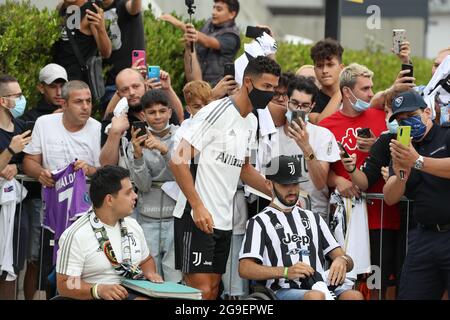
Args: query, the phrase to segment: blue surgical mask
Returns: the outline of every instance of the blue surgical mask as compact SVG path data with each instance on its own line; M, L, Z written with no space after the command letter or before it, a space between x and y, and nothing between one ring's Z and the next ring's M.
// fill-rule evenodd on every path
M411 126L411 136L415 142L416 141L421 140L425 134L426 130L426 125L422 122L421 117L420 115L417 115L404 119L400 121L400 125L405 126Z
M389 133L393 133L393 134L397 133L399 125L398 124L397 120L392 120L394 121L390 122L387 120L386 121L386 125L388 129Z
M14 118L17 118L23 115L24 112L26 107L26 99L24 95L23 94L20 98L16 98L15 101L15 107L9 111L11 112L11 113Z
M350 91L355 99L356 99L356 102L354 103L350 101L351 104L354 110L358 112L362 112L367 110L370 107L370 103L369 103L357 98L356 97L353 93L354 92Z

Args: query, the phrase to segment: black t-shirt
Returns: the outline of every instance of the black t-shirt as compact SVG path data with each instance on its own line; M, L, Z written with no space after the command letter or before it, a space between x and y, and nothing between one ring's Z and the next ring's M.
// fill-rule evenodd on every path
M10 144L12 138L17 135L23 133L25 128L25 122L19 119L12 118L12 121L14 125L14 129L13 132L9 132L5 130L0 128L0 152L3 152ZM10 164L19 164L22 162L23 158L23 152L20 153L12 157L9 163Z
M111 40L113 50L112 51L111 57L105 60L105 64L111 65L112 68L108 74L106 83L110 85L114 84L117 74L123 69L131 67L132 61L132 50L145 50L145 41L142 17L142 13L135 15L130 15L126 8L126 0L115 0L111 6L104 11L105 20L106 22L108 35Z
M367 176L369 188L377 182L382 176L381 172L381 168L390 165L391 159L389 144L391 140L396 138L396 134L386 133L381 135L373 145L370 150L369 156L367 157L363 166L362 170L365 174Z
M417 221L423 224L450 224L450 218L447 199L450 199L450 179L445 179L414 169L412 169L406 185L406 189L405 196L414 201L413 214ZM450 130L435 124L420 143L412 143L419 154L425 157L438 158L446 158L450 157ZM389 173L393 175L392 166Z
M314 107L311 112L312 113L321 113L325 108L329 102L331 98L327 95L321 90L319 90L319 92L316 98L316 102Z
M67 32L71 32L74 40L78 47L81 54L84 59L84 64L91 57L97 54L97 45L93 35L86 35L76 28L69 30L64 27L61 27L61 32L59 40L56 41L53 48L53 61L66 69L69 81L74 80L81 80L88 83L87 73L81 70L81 65L74 52L74 50L67 34ZM86 12L86 4L80 7L81 19L85 16ZM61 17L65 17L65 8L61 8L60 13Z

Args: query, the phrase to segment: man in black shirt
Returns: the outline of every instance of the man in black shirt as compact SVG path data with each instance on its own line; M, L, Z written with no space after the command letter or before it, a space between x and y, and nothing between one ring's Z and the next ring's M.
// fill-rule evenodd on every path
M106 65L112 66L106 77L106 93L104 99L105 103L109 102L116 89L115 84L115 78L121 70L131 67L132 63L132 50L145 50L145 41L142 14L142 0L103 0L104 16L107 32L112 44L112 52L110 57L104 61Z
M441 299L444 291L450 289L450 217L447 200L450 196L450 130L441 127L433 123L431 117L432 113L421 96L414 91L410 90L395 97L392 102L393 115L390 120L396 119L401 126L410 126L412 141L407 147L392 139L390 145L392 158L391 175L385 186L383 191L386 203L391 204L397 203L404 194L414 201L413 213L418 223L417 228L410 233L408 249L402 272L399 295L399 299Z
M318 124L322 120L337 111L340 104L342 97L340 93L339 78L340 73L344 67L342 63L342 55L344 50L340 44L335 40L330 38L325 39L320 41L311 48L311 57L314 63L314 68L317 79L321 85L321 88L317 97L315 106L309 116L309 121L314 124ZM330 101L333 96L334 98L330 103Z

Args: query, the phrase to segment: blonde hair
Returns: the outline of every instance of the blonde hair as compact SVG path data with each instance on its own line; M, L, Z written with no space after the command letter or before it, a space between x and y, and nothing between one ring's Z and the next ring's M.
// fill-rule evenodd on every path
M348 87L351 89L353 89L356 83L359 76L370 78L372 78L374 74L371 70L369 70L366 66L355 63L353 63L344 68L340 74L340 89L342 90L343 87Z
M450 47L446 47L448 48L445 48L439 51L438 54L440 54L444 52L450 52Z
M192 104L195 99L201 100L205 105L209 103L212 99L212 91L211 86L207 82L200 80L196 80L188 83L184 86L183 90L183 94L187 105Z
M312 65L307 65L309 64L305 65L304 65L299 68L295 73L296 76L299 76L303 70L308 69L313 69L314 71L314 66Z

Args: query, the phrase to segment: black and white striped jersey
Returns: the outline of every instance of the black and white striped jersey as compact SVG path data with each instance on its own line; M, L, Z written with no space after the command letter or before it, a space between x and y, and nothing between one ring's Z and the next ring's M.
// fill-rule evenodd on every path
M319 215L307 210L303 210L297 206L293 209L291 213L284 213L274 208L269 206L248 221L245 238L243 242L239 259L250 258L255 259L264 266L278 266L289 267L298 262L302 262L309 265L324 277L324 268L325 256L331 251L339 246L325 222ZM283 279L270 279L265 281L265 285L275 291L282 288L302 288L302 284L300 280L287 280Z
M215 229L228 231L232 229L233 198L236 191L242 167L245 162L245 158L249 156L251 148L255 145L257 122L256 118L251 112L244 119L231 98L227 97L209 104L200 110L191 121L189 130L184 133L182 137L201 153L192 160L190 166L196 189L204 205L212 215ZM181 191L174 212L174 216L180 218L185 211L193 212Z

